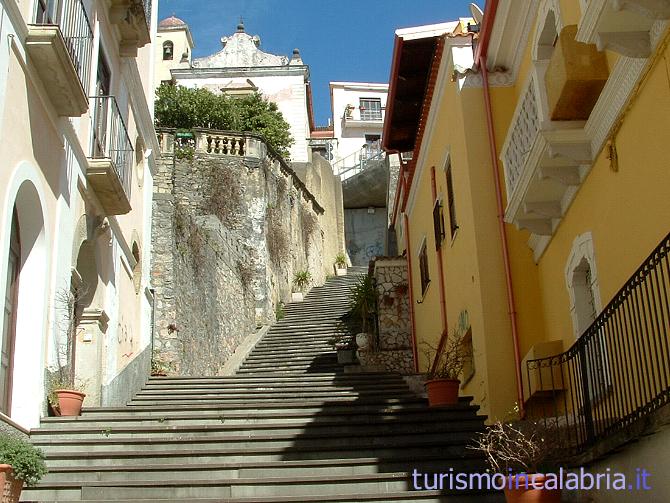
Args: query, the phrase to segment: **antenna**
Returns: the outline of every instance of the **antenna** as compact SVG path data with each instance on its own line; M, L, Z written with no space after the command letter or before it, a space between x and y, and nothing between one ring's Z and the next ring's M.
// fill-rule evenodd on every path
M478 5L474 3L470 3L470 6L469 6L471 14L476 23L476 24L480 25L482 22L484 15L483 11L482 10Z

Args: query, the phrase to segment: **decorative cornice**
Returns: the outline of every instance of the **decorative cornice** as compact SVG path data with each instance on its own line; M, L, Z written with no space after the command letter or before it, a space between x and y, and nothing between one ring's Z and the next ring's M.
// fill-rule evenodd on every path
M512 72L506 71L499 71L495 72L488 73L489 86L494 87L510 87L515 85L516 77ZM475 72L467 72L460 80L460 85L461 89L470 88L483 88L483 78L481 72L473 73Z

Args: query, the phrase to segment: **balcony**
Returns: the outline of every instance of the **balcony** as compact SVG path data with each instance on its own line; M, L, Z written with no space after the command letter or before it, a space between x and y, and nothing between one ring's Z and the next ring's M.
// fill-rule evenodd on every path
M111 0L110 15L110 21L114 24L118 26L121 38L120 46L119 50L122 57L136 57L138 49L151 42L151 37L150 24L151 20L152 0Z
M133 148L124 122L119 110L116 100L113 96L97 96L92 98L92 143L91 154L88 160L87 179L97 196L106 215L118 215L128 213L131 209L130 201L133 157Z
M381 142L377 141L365 145L359 150L333 163L333 171L343 181L371 167L375 166L386 159L386 152L381 149Z
M599 50L610 50L625 56L636 58L646 58L651 54L652 42L651 32L655 31L655 25L658 21L670 19L670 0L627 0L623 1L601 0L588 0L582 16L577 35L577 41L592 44L596 44Z
M349 127L354 128L374 128L383 129L383 111L380 109L369 109L351 106L346 108L342 121L343 128Z
M508 202L504 220L539 236L551 236L554 231L590 167L592 160L591 144L584 130L585 121L552 121L548 105L545 81L549 60L536 62L526 86L521 95L506 139L501 152L504 167Z
M37 22L29 25L26 40L27 51L35 69L44 83L46 91L58 114L62 116L74 117L83 115L88 108L88 101L85 91L89 84L93 36L89 20L81 0L65 0L57 4L55 12L48 12L38 9Z
M645 261L622 287L583 335L567 351L549 356L526 359L523 370L527 397L535 397L534 402L528 402L527 410L530 418L543 420L549 425L558 426L559 439L568 456L581 455L589 448L599 444L598 453L603 454L646 433L656 422L655 415L670 404L670 334L668 327L670 308L668 293L670 289L670 235L667 235ZM543 390L543 396L538 396L537 390Z

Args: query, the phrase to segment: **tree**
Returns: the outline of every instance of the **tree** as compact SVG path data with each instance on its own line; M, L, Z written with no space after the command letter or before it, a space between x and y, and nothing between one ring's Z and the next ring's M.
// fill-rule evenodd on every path
M269 101L258 92L237 98L224 95L217 95L206 89L192 89L181 86L163 84L158 88L155 106L156 126L183 129L201 128L250 132L262 135L275 150L287 160L290 147L294 141L290 134L290 127L279 110L276 104Z

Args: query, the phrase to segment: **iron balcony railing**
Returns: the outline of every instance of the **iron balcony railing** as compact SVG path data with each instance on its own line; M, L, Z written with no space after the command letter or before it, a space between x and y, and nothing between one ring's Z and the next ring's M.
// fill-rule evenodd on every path
M39 0L36 17L36 25L57 25L61 32L67 49L83 89L87 89L89 84L93 38L93 34L87 13L82 0L61 0L55 1Z
M540 395L529 413L544 420L545 425L555 430L562 445L572 454L578 454L603 440L620 435L624 438L637 435L634 424L670 402L670 261L670 233L664 239L615 296L593 323L567 352L551 357L529 360L526 369L529 389L533 382Z
M91 96L93 110L92 143L91 157L97 159L111 159L114 169L121 183L128 198L130 197L132 175L133 149L125 124L114 96Z

